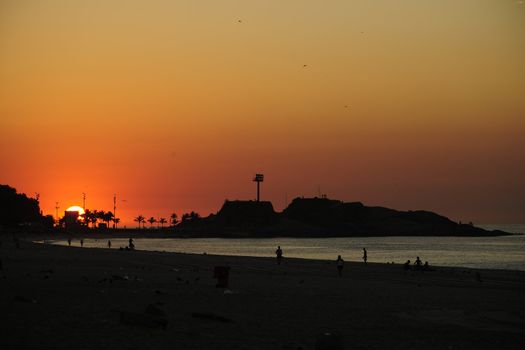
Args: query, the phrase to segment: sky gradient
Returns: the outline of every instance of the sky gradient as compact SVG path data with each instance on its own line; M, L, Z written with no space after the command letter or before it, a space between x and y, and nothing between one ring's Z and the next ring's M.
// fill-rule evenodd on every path
M480 223L524 223L525 217L525 5L522 1L506 0L247 1L27 0L2 0L0 8L0 181L32 196L39 192L44 213L54 214L56 201L63 210L72 205L82 205L82 192L87 194L86 207L112 211L114 192L119 198L117 214L129 227L137 214L157 217L194 210L206 215L219 209L224 199L249 199L255 197L254 173L263 172L262 196L280 210L296 196L314 196L321 192L333 198L401 209L428 209L458 220Z

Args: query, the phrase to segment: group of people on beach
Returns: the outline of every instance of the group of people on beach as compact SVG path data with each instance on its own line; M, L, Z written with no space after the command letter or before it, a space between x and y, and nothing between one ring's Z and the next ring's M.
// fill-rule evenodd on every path
M430 266L427 260L424 264L423 264L419 256L417 256L415 261L412 266L411 261L412 260L407 260L403 265L403 269L406 271L410 270L413 268L415 270L425 271L426 270L430 270Z
M336 263L338 275L340 277L342 277L342 273L344 265L344 261L340 254L337 258ZM280 266L283 258L283 251L280 246L278 246L276 251L275 252L277 260L277 264ZM367 258L368 260L367 252L366 248L363 248L363 256L362 258L364 262L364 264L367 264Z

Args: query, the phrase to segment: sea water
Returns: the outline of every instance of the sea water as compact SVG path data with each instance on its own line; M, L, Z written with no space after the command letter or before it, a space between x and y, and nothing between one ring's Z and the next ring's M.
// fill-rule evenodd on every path
M363 248L367 249L369 262L388 263L403 263L408 260L414 261L418 255L422 261L428 261L431 265L497 269L525 270L525 234L493 237L357 237L335 238L252 238L237 239L231 238L138 238L134 239L135 248L139 250L171 252L244 256L274 257L276 248L280 245L285 257L335 260L339 254L347 261L362 261ZM487 225L482 227L489 229L503 229L509 232L525 232L525 225ZM84 248L107 248L107 240L84 238ZM115 238L111 240L113 250L128 245L128 239ZM67 241L52 241L52 244L67 245ZM80 243L75 240L71 243L77 247Z

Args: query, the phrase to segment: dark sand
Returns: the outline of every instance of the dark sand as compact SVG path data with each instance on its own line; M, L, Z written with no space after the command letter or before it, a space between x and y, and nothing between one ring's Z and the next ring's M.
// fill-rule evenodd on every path
M400 265L345 263L342 279L337 277L335 262L294 259L285 259L283 265L277 266L274 258L230 257L63 247L22 242L22 249L15 249L13 242L4 236L0 252L3 268L0 274L1 349L301 349L313 349L317 337L324 332L338 333L344 340L346 349L520 349L525 343L525 273L516 271L497 271L442 268L426 272L412 271L405 273ZM228 290L216 288L212 268L217 265L231 266L230 286ZM144 315L144 324L134 325L149 304L155 304L165 315ZM167 329L155 328L156 322L163 319L167 320ZM481 275L481 282L476 279L476 271ZM124 316L126 323L121 322L122 311Z

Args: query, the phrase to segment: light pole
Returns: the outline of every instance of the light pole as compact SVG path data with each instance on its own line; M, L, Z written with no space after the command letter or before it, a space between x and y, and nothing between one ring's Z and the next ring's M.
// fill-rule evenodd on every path
M253 180L253 181L257 183L257 202L261 201L260 200L260 183L264 181L264 175L262 174L256 174Z
M56 217L57 223L59 222L58 209L60 208L59 206L59 202L56 202L55 206L56 212Z
M114 194L113 201L114 206L113 207L114 211L113 212L113 229L117 228L116 227L116 194Z

